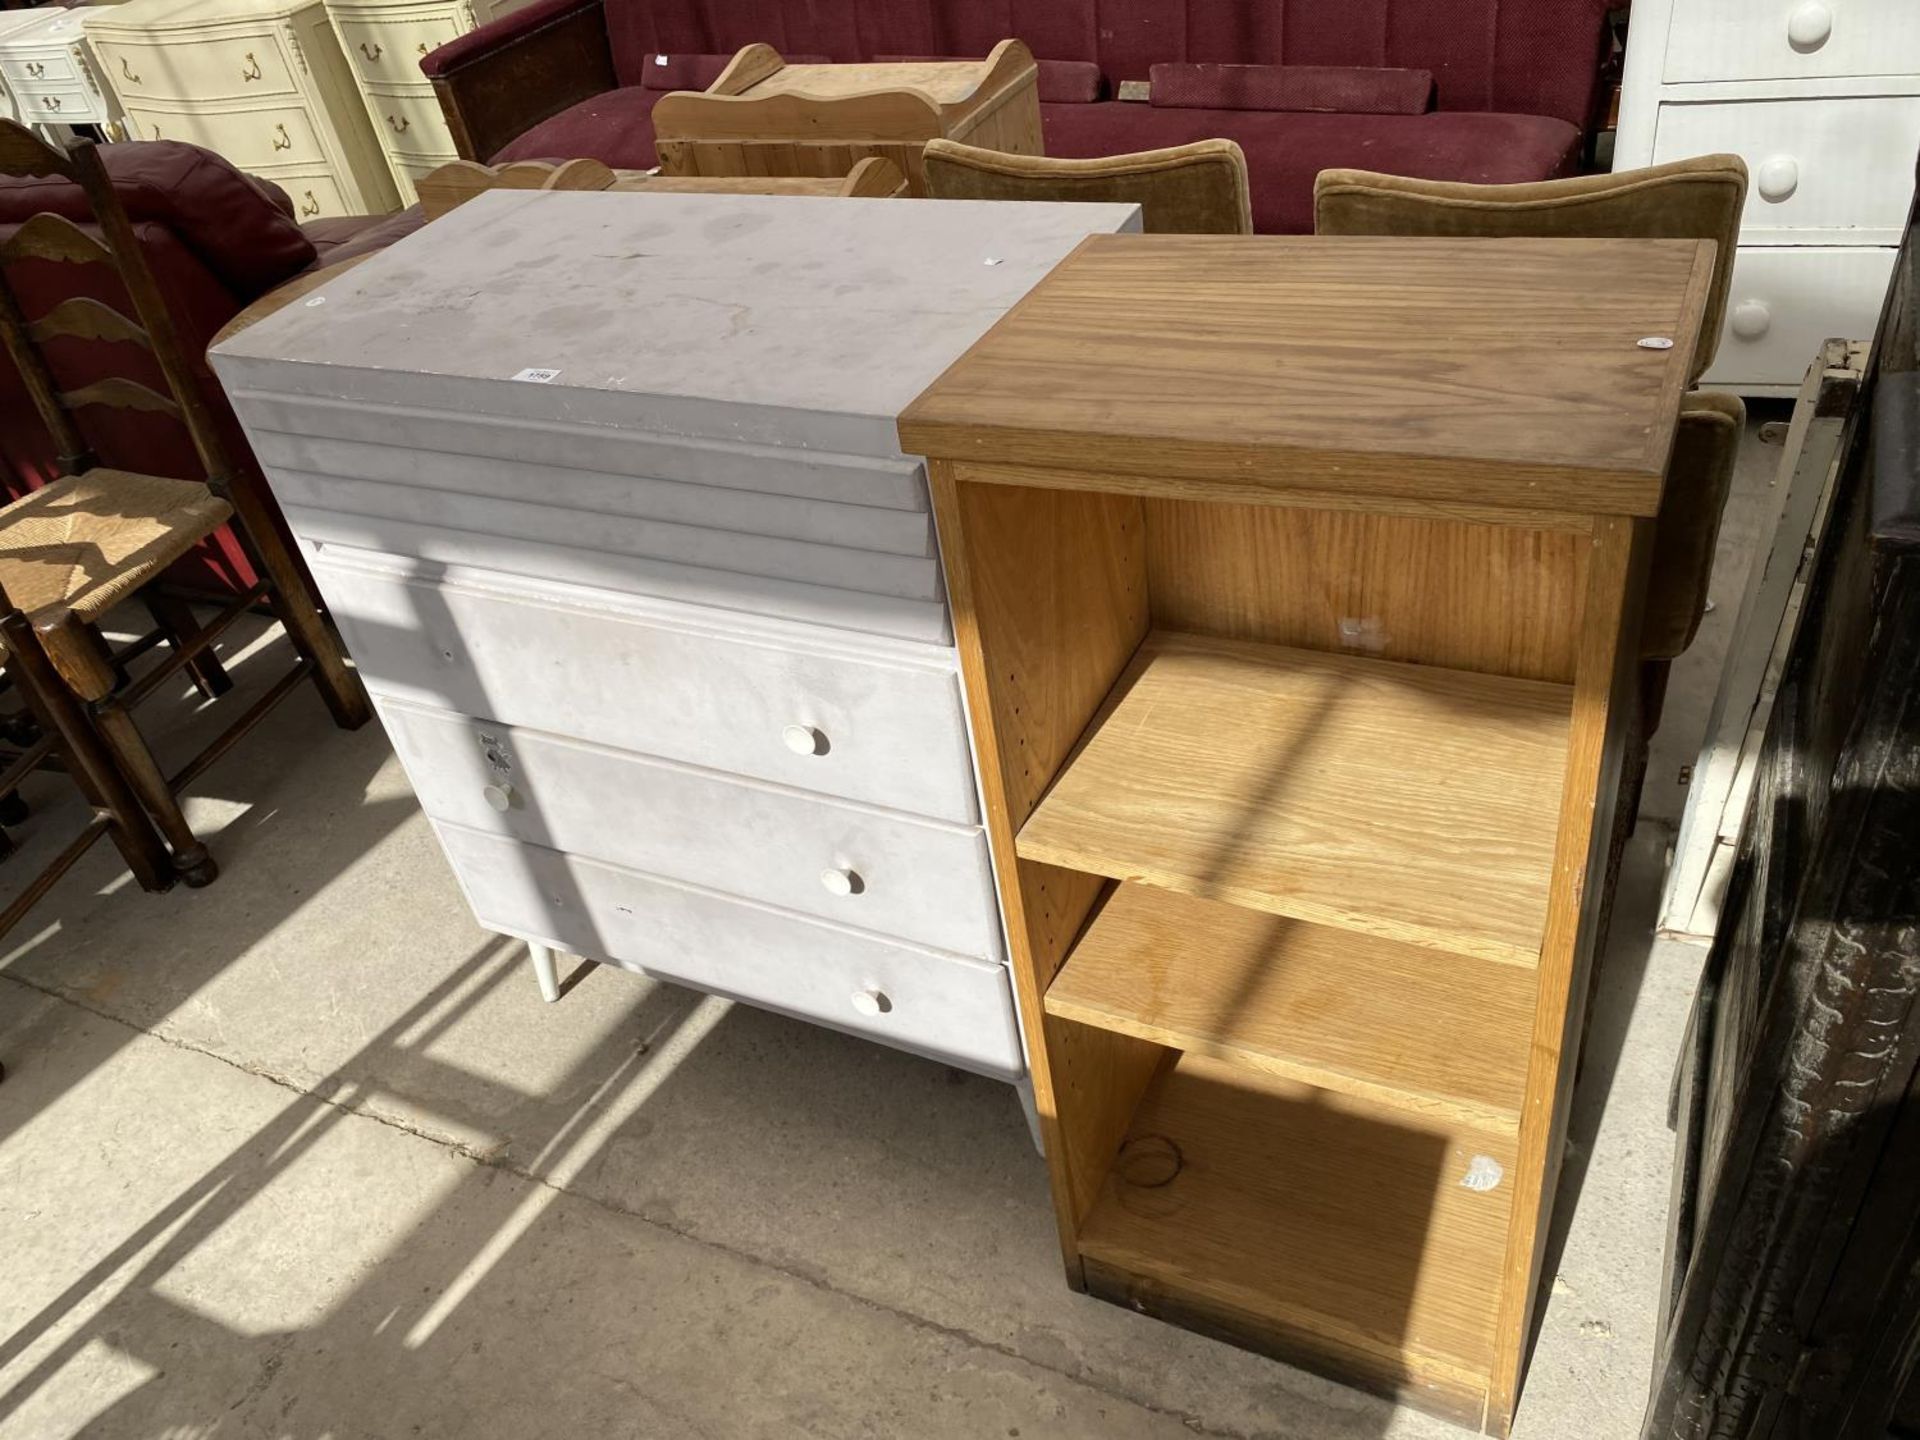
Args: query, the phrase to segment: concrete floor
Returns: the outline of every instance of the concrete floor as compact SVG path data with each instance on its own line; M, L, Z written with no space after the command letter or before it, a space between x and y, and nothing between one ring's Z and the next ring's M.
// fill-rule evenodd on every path
M1287 1437L1292 1440L1409 1440L1462 1434L1441 1422L1069 1292L1061 1280L1046 1183L1011 1089L848 1037L607 969L576 965L561 1004L541 1005L521 949L475 928L378 728L343 735L305 691L202 780L190 813L226 869L214 888L149 897L130 886L105 845L65 878L0 955L0 1440L58 1437L514 1437ZM1668 831L1644 824L1630 857L1574 1110L1542 1321L1516 1433L1523 1440L1631 1440L1649 1383L1667 1204L1666 1091L1698 964L1697 951L1653 941L1650 925ZM53 843L64 797L57 776L38 782L29 842ZM1753 447L1737 505L1760 506L1775 451ZM268 649L236 665L247 689L266 684L283 652ZM1706 714L1696 672L1668 715ZM1743 569L1736 553L1715 582L1725 614ZM181 702L175 746L208 720Z

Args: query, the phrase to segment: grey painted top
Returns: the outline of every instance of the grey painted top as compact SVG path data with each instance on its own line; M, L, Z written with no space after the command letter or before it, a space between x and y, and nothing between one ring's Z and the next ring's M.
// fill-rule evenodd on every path
M481 196L221 345L211 358L228 389L591 426L879 456L897 454L897 414L1087 234L1138 229L1137 207L1120 205L495 191Z

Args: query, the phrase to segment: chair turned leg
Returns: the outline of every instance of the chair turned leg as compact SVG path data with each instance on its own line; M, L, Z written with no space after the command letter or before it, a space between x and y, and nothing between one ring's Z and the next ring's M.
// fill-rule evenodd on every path
M0 617L0 635L4 635L9 671L15 674L33 726L13 725L15 734L31 733L36 740L43 729L56 735L71 778L92 808L110 820L109 835L142 889L155 893L170 889L178 877L173 857L88 715L87 710L53 666L24 615L16 609Z
M218 876L218 867L205 844L193 834L170 787L129 713L111 701L95 708L98 727L121 770L172 850L174 867L182 881L195 889L212 883Z
M528 947L540 993L544 1001L551 1004L559 999L559 988L554 953L549 947L529 942Z
M199 625L189 604L179 598L148 590L142 597L149 614L176 650L182 648L199 632ZM210 646L187 664L187 670L201 696L211 700L232 690L233 681Z

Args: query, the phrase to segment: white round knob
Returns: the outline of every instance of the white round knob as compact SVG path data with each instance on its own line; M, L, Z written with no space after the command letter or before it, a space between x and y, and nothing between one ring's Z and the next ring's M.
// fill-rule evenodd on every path
M1818 0L1808 0L1793 11L1789 19L1788 34L1790 42L1796 50L1805 51L1816 49L1825 43L1831 35L1833 20L1832 12L1828 5Z
M504 813L511 808L514 796L513 788L505 783L493 783L483 788L483 795L487 804L496 811Z
M851 1000L854 1009L862 1015L873 1016L885 1013L892 1008L890 998L882 991L876 988L862 990L854 993Z
M822 885L829 893L838 896L848 896L854 894L859 887L859 877L853 870L840 868L829 868L822 871L819 878Z
M1756 177L1756 187L1766 201L1778 203L1791 197L1797 189L1799 178L1798 163L1793 157L1781 155L1768 158L1759 166Z
M1744 340L1755 340L1765 335L1770 328L1771 316L1769 308L1762 302L1755 300L1747 300L1734 307L1729 328L1735 336Z
M826 735L817 728L798 724L791 724L784 728L782 734L783 742L790 751L803 755L824 755L829 747Z

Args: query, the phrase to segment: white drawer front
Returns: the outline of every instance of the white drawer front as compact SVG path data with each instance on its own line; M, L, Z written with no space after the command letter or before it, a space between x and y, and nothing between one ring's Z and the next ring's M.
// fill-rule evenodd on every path
M1920 152L1920 95L1662 104L1657 117L1654 163L1717 152L1738 153L1746 162L1751 176L1741 235L1741 244L1895 244L1901 235L1913 193L1915 155Z
M1747 384L1797 387L1827 338L1869 339L1874 332L1896 253L1893 249L1800 247L1743 249L1738 254L1729 297L1728 321L1716 359L1701 384L1737 388Z
M89 87L77 84L57 86L40 83L30 87L16 87L21 116L24 120L37 123L68 124L100 123L108 118L101 97Z
M437 819L780 906L817 917L978 958L997 959L1003 954L985 838L980 828L933 823L555 736L382 700L379 712L424 809Z
M1005 966L922 950L584 859L439 823L435 827L477 917L489 927L734 997L1001 1078L1017 1079L1025 1070Z
M333 12L333 17L350 64L365 83L422 86L428 84L420 68L420 61L433 50L460 36L466 26L452 14L384 16L380 11Z
M1669 83L1732 80L1920 74L1920 8L1910 0L1675 0L1666 48L1664 79Z
M214 100L257 100L263 97L290 97L299 93L293 69L274 32L239 33L227 30L204 34L172 33L148 37L103 33L97 24L88 26L97 55L108 80L128 106L145 99L165 99L193 103ZM102 20L111 20L111 11L94 11Z
M0 53L0 74L16 92L43 89L83 87L88 83L73 55L63 46Z
M918 646L852 646L851 639L799 626L768 627L696 607L637 601L615 605L498 577L411 571L407 563L321 545L313 563L317 580L370 687L394 698L914 813L967 824L977 822L978 807L952 651Z

